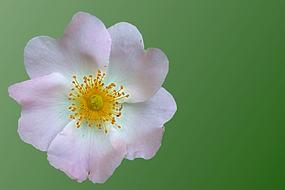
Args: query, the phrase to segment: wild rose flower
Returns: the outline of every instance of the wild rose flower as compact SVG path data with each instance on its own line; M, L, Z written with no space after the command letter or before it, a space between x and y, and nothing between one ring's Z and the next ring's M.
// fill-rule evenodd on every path
M25 49L24 56L25 67L30 79L9 87L9 95L23 107L19 121L18 132L22 140L42 151L47 151L49 161L52 166L63 171L71 178L80 182L89 179L95 183L103 183L109 178L124 158L132 160L136 158L151 159L160 147L164 129L163 124L172 118L176 110L176 104L171 94L161 87L168 71L168 60L166 56L161 50L152 48L144 50L143 39L136 27L128 23L119 23L107 29L99 19L87 13L79 12L73 18L71 22L67 27L62 38L56 39L45 36L36 37L29 41Z

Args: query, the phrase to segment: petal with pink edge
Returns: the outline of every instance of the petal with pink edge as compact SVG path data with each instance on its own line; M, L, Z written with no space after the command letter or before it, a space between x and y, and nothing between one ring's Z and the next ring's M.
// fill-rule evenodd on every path
M9 95L19 103L22 107L22 112L20 117L19 122L18 132L22 140L27 143L31 144L35 147L43 151L46 151L50 143L53 139L62 129L68 122L68 114L63 110L66 110L65 106L68 106L66 96L68 92L68 84L65 78L60 74L56 73L52 73L52 74L15 84L9 87Z
M115 169L119 166L125 155L125 146L122 140L121 141L113 128L106 136L101 130L94 128L89 128L85 126L78 128L75 127L75 122L71 122L66 126L62 132L58 134L51 144L48 150L48 159L50 164L66 173L71 178L80 182L81 182L88 178L94 183L104 183L113 173ZM109 136L112 136L112 140L110 140Z
M98 18L87 13L80 12L75 14L72 20L66 29L62 38L58 40L45 36L35 37L29 41L25 48L24 55L26 69L28 74L32 78L49 74L53 72L58 72L68 77L74 74L85 75L95 73L98 68L105 68L108 64L111 45L111 39L109 34L103 23Z
M160 88L167 74L168 70L168 60L165 54L161 50L153 48L148 49L144 50L143 40L140 33L136 27L128 23L118 23L108 29L112 39L112 44L110 58L109 68L107 77L109 81L115 81L122 84L126 87L126 91L130 94L130 98L128 98L127 102L142 102L148 99L156 93Z
M170 93L163 88L161 88L152 98L145 102L141 103L130 104L128 103L124 104L122 118L120 122L122 126L120 130L125 141L127 145L127 153L126 158L131 160L137 158L141 158L148 159L152 158L160 147L164 129L163 124L170 120L176 111L176 104L174 99Z

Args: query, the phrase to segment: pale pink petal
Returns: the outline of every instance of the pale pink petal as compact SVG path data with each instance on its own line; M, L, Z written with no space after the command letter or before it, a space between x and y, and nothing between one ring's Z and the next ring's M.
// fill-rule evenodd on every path
M25 48L24 54L25 64L27 72L31 78L41 76L55 72L61 73L69 78L72 74L83 75L94 74L98 68L105 67L108 63L111 45L110 35L102 22L97 18L87 13L78 12L73 18L70 24L68 25L62 38L58 40L45 36L36 37L30 40Z
M29 41L25 49L24 60L25 58L25 65L27 72L31 78L33 78L46 75L54 72L58 72L67 77L65 78L71 79L72 75L76 74L81 75L95 73L98 68L97 64L93 62L86 56L76 54L61 45L58 40L45 36L40 36L34 38Z
M18 132L22 140L26 142L43 151L46 151L50 143L56 135L68 122L68 114L63 110L66 110L67 102L66 96L68 92L68 84L65 78L60 74L56 73L52 73L52 74L45 76L18 83L9 87L9 95L19 103L22 107L22 112L20 117L19 122Z
M130 94L130 98L127 99L128 102L141 102L147 100L157 92L161 86L165 78L168 71L168 60L165 54L161 50L153 48L148 49L144 50L143 40L140 33L136 27L128 23L118 23L108 29L112 39L112 44L109 67L108 74L107 76L109 81L115 81L122 84L126 87L126 91Z
M163 125L172 118L176 110L176 105L175 101L170 93L163 88L161 88L152 98L147 101L142 103L128 104L129 103L124 104L122 118L120 122L122 126L120 130L125 141L127 145L127 159L141 158L148 159L152 158L160 147L164 129Z
M114 134L116 131L112 129L106 136L102 131L95 128L89 128L85 126L81 126L80 128L76 128L74 122L72 122L66 126L62 132L58 134L51 144L48 150L48 160L54 167L63 171L71 178L80 182L84 181L88 177L93 183L103 183L108 179L119 165L124 157L125 153L125 146L122 140L118 139L118 135ZM111 142L109 136L113 137Z
M96 17L87 13L81 12L77 12L73 17L71 22L64 32L64 35L61 41L66 47L73 50L86 56L99 65L99 67L103 67L108 65L110 52L111 48L111 39L109 34L103 22Z
M49 147L48 152L48 159L51 165L58 169L62 170L64 172L71 178L80 182L81 182L88 178L89 166L88 159L89 161L89 155L90 133L86 132L81 128L75 128L75 122L71 121L56 137L52 142Z
M123 140L119 134L121 132L111 127L109 132L108 137L103 133L99 134L94 134L94 138L93 136L90 146L90 161L89 159L90 172L89 179L94 183L104 183L113 173L115 169L119 166L121 162L124 158L126 153L126 148L125 144Z

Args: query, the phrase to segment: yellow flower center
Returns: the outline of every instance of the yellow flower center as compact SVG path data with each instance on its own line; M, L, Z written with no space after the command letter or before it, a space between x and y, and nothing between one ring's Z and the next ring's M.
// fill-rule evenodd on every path
M104 84L103 81L105 74L98 70L96 74L95 78L91 75L82 77L83 82L79 83L76 76L73 76L73 80L72 82L74 86L71 90L69 95L69 99L71 103L69 109L71 113L69 117L74 120L76 120L76 127L79 128L84 122L89 128L94 126L99 129L103 129L106 134L108 130L108 124L111 124L116 127L121 128L121 126L116 123L116 118L120 117L123 106L122 107L123 99L130 97L129 95L123 92L124 86L117 88L115 83L111 83L107 85Z
M103 104L104 104L103 100L101 96L97 94L90 96L87 103L89 109L94 110L94 111L97 110L97 111L102 109L103 108Z

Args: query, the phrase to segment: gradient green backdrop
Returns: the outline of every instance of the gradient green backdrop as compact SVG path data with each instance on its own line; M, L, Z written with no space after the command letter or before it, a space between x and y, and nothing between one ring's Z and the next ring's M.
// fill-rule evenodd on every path
M147 189L182 190L285 190L285 153L284 97L285 12L285 0L143 0L139 1L129 0L0 0L0 115L1 119L0 140L0 189L34 190L65 189L71 190L86 189L143 190ZM66 25L70 20L73 14L79 10L86 11L97 16L108 26L120 21L126 21L135 24L143 34L146 47L159 47L165 51L170 61L170 72L164 85L174 96L178 105L178 110L174 118L167 125L162 147L154 158L148 161L140 159L133 161L124 161L111 178L103 185L95 185L90 182L79 184L71 180L62 173L49 165L46 159L46 154L21 141L17 133L17 122L20 112L19 106L8 97L7 90L9 84L28 79L23 64L23 48L29 39L38 35L61 36Z

